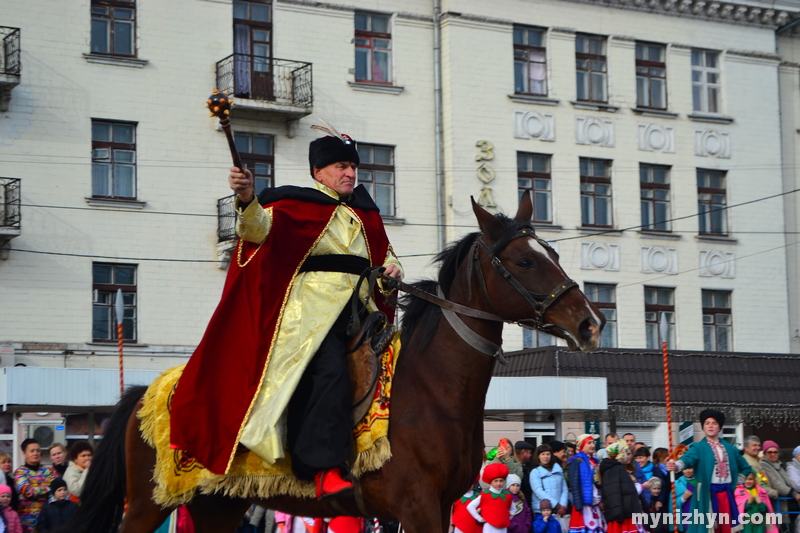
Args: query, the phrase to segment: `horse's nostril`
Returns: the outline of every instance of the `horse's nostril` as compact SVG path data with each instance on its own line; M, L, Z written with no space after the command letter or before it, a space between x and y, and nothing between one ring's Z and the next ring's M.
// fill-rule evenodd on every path
M586 341L590 340L599 329L597 325L594 320L590 319L586 319L580 324L579 329L579 333L582 339Z

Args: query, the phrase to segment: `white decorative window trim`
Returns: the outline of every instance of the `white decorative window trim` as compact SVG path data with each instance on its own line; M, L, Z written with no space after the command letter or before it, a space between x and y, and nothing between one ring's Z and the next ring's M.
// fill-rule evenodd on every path
M609 120L601 120L590 117L578 117L576 120L576 143L583 145L591 145L607 147L615 147L615 137L614 122Z
M541 113L533 111L515 111L513 116L514 126L514 137L521 139L534 139L551 142L556 140L555 131L555 118L553 114L547 113Z
M717 250L701 250L699 253L698 262L699 266L698 273L699 277L717 277L729 279L735 278L735 254L731 252L725 252Z
M638 124L638 146L639 150L645 151L667 153L675 153L675 139L674 128L657 124Z
M728 133L722 133L716 130L695 130L695 155L703 157L709 157L727 159L731 158L731 145Z
M353 90L368 92L389 94L398 95L405 90L403 86L388 85L364 82L347 81L348 83Z
M657 246L643 246L641 249L641 272L651 274L659 274L676 275L678 272L678 255L676 249Z
M130 57L107 55L103 55L84 53L83 55L87 62L92 63L119 66L137 68L142 68L148 64L148 60Z
M620 271L620 260L619 245L615 244L599 242L581 242L581 269L590 270Z

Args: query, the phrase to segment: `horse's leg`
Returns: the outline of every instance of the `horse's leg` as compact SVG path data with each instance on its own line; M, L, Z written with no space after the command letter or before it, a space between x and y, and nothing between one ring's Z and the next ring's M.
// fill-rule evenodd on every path
M152 500L152 494L156 484L152 480L152 472L156 462L156 452L143 439L139 430L139 418L134 414L129 420L126 435L125 447L126 453L126 488L127 508L119 533L152 533L166 520L172 509L163 509Z
M198 495L187 506L192 517L195 533L234 533L250 504L246 499L235 499L219 495Z

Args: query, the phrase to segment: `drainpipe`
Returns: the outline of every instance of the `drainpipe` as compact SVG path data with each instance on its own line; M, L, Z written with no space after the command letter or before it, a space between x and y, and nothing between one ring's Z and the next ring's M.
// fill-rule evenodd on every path
M441 68L441 34L440 30L441 0L434 0L434 85L435 107L435 146L437 222L439 250L443 250L446 244L445 237L444 186L443 149L442 91Z

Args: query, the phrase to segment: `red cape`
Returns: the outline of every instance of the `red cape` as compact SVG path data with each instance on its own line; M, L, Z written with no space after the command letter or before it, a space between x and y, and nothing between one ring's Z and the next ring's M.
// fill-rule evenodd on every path
M258 245L241 241L241 264L252 258L246 266L240 267L234 253L224 286L220 302L209 323L206 332L183 372L171 401L170 441L172 446L191 454L200 464L215 474L227 473L252 403L259 389L260 381L269 358L280 312L288 296L294 276L332 217L337 204L326 205L295 199L281 199L265 207L272 208L272 225L269 235L256 254ZM353 208L362 222L370 254L370 265L383 265L389 245L379 211ZM383 295L375 296L376 304L392 319L394 314Z

